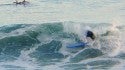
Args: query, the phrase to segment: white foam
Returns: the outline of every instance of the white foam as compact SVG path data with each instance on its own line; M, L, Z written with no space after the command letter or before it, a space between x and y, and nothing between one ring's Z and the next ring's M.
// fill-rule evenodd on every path
M63 68L57 66L59 65L49 65L42 68L44 70L66 70Z

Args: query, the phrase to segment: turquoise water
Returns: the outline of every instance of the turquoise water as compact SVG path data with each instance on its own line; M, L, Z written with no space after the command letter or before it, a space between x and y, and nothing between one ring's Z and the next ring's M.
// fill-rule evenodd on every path
M125 19L124 13L125 9L125 1L123 0L96 0L94 1L90 0L84 1L86 0L78 0L80 1L72 0L27 0L31 3L25 6L23 5L15 5L12 0L7 0L5 1L1 0L0 3L0 70L82 70L86 69L91 70L95 69L95 70L99 69L100 70L124 70L125 68L125 51L124 53L125 45L124 35L125 31L125 27L124 23L125 23L124 19ZM95 33L96 37L95 41L89 47L82 49L84 48L66 48L67 45L78 42L85 41L85 34L84 34L87 29L89 29Z
M114 27L113 25L106 23L102 25L101 23L99 24L86 24L69 22L65 23L59 22L60 23L55 23L35 24L13 24L0 27L0 68L3 70L48 70L52 69L65 70L74 70L93 69L109 69L114 70L115 68L118 69L122 69L124 70L124 61L125 57L124 48L124 42L125 42L122 38L124 35L124 26L118 26ZM93 45L86 48L85 49L81 48L66 48L67 45L73 43L80 42L82 38L84 41L83 31L85 31L87 27L91 28L95 33L97 36L97 38L93 44ZM110 30L108 29L111 28L109 33L105 33ZM75 29L78 28L80 29Z

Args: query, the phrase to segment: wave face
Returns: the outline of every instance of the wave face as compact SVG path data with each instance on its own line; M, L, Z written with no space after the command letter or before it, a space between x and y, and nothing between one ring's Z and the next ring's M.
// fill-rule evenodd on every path
M111 24L105 23L101 24L97 24L77 23L77 24L73 22L59 22L58 23L54 23L34 24L13 24L0 27L0 68L3 70L11 69L15 70L20 69L33 70L37 69L38 70L56 69L61 70L69 70L96 69L112 69L114 70L115 68L124 69L125 64L124 61L125 57L124 48L124 39L121 37L124 37L124 26L115 26ZM93 31L96 35L96 39L94 43L89 47L82 49L84 48L66 48L67 45L79 42L80 42L82 38L84 42L85 40L84 33L88 28Z

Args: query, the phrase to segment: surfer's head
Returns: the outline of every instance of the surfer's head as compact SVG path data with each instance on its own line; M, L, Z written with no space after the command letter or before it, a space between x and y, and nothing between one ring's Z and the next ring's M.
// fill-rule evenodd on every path
M86 37L90 37L93 41L95 38L95 36L93 32L89 30L87 30L86 33Z

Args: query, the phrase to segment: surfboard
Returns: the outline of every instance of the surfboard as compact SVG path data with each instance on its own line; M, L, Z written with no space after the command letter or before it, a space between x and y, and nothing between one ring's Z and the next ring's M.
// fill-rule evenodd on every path
M85 48L87 45L88 44L83 42L79 42L74 44L70 44L66 47L69 48L79 48L80 47Z

